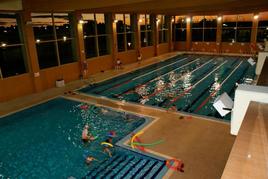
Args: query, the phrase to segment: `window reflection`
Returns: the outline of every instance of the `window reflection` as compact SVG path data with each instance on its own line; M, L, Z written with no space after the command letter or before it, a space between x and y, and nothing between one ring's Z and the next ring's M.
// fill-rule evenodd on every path
M86 58L90 58L109 54L110 52L108 46L110 42L110 35L108 32L107 16L104 14L98 13L96 14L92 13L88 13L86 14L82 14L82 19L87 22L83 24L83 31L85 48L85 52Z
M152 26L150 18L150 15L148 14L141 14L139 17L140 33L141 33L140 37L141 39L140 38L141 43L141 47L144 47L153 45L152 38Z
M134 22L133 17L129 14L116 14L115 16L116 24L117 40L117 44L118 52L122 52L128 50L134 49L135 45L134 35L135 35L133 26Z
M17 14L13 13L0 13L0 78L4 77L3 78L16 75L22 74L26 72L27 72L27 67L25 51L22 33L20 24L18 26L18 18Z
M173 34L174 32L173 37L176 42L177 41L186 41L186 17L184 16L175 16L174 29Z
M40 69L42 69L60 65L63 64L70 63L76 61L75 48L75 42L73 24L72 19L70 14L66 13L32 13L32 25L34 32L36 43L38 59Z
M257 33L257 42L264 42L268 40L268 12L263 12L259 14L259 19Z
M168 26L168 19L167 19L168 17L164 15L157 15L158 32L159 36L158 37L159 41L159 45L161 43L165 43L167 42Z

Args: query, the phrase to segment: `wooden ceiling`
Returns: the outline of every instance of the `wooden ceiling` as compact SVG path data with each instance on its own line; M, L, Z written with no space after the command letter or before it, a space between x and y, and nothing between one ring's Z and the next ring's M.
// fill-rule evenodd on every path
M32 11L63 11L84 10L88 10L96 12L115 12L119 13L122 12L149 13L178 15L185 14L194 15L198 14L202 15L213 14L223 14L246 13L255 13L268 10L268 0L22 0L24 9Z

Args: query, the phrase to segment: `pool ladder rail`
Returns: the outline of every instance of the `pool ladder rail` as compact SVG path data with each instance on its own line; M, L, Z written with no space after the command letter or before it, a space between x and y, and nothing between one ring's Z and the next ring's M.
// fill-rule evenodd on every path
M160 173L165 167L165 163L162 161L157 160L133 155L124 155L118 154L101 162L95 167L91 169L83 179L94 178L110 178L114 179L125 178L161 178L159 177L158 177Z

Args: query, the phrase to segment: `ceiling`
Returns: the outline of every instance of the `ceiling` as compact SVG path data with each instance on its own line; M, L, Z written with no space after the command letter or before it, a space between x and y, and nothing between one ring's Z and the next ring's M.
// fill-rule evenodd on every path
M30 11L63 11L84 10L88 10L98 12L125 12L146 13L169 14L174 15L187 14L191 15L194 14L198 14L202 15L207 14L222 14L245 13L256 13L262 11L268 10L268 0L22 0L23 8ZM0 1L21 1L19 0L0 0Z

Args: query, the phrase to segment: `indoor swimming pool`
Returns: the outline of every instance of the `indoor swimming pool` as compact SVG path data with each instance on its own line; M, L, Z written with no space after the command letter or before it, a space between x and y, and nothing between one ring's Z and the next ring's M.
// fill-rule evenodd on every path
M80 92L92 95L103 96L124 101L133 102L156 107L207 116L214 118L225 120L230 120L230 113L222 118L213 106L213 102L217 97L225 92L233 99L236 86L239 84L251 84L255 77L255 69L256 65L252 65L247 61L248 57L224 56L194 55L179 55L166 60L143 68L114 78L100 83L94 84L80 90Z
M13 114L1 118L0 123L0 178L93 178L161 178L167 170L163 159L156 157L146 156L119 146L117 142L129 134L136 129L142 127L149 121L146 118L131 114L117 111L102 107L99 107L61 98L57 98L52 100ZM103 152L103 146L100 144L107 139L110 131L116 132L113 142L114 147L111 148L112 158ZM84 125L88 124L91 132L97 139L85 145L81 140L81 135ZM94 161L89 165L84 164L87 156L92 156L98 161Z

